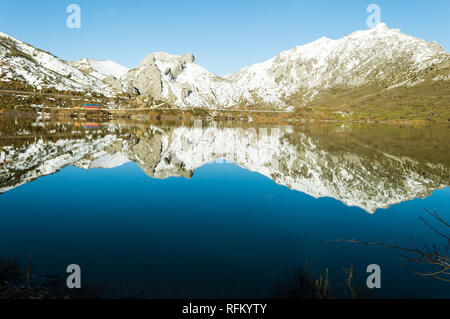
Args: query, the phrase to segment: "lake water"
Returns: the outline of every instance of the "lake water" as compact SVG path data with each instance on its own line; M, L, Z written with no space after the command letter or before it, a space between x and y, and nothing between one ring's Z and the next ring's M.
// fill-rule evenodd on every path
M407 247L411 246L411 237L442 249L446 243L419 219L423 216L432 222L425 209L436 211L445 219L450 220L450 130L425 127L399 127L376 125L323 125L285 126L203 122L188 123L130 122L93 123L70 121L22 120L11 118L0 120L0 255L16 258L26 266L32 253L33 276L64 275L68 264L79 264L82 270L83 285L104 287L105 295L121 297L188 298L200 297L251 298L271 297L274 283L307 264L310 272L318 274L328 269L332 285L343 284L346 277L344 270L354 265L357 281L364 284L367 278L366 267L371 264L379 264L382 271L382 288L373 293L376 298L450 298L450 284L414 274L417 265L408 265L397 250L380 247L326 242L341 239L395 243Z

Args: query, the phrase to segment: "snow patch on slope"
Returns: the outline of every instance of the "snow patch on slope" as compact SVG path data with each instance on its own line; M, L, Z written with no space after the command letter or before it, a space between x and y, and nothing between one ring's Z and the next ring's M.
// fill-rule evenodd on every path
M101 80L103 80L110 76L114 77L114 78L118 79L127 73L129 69L115 62L108 60L93 60L85 58L85 59L78 60L70 62L70 64L78 69L95 77Z

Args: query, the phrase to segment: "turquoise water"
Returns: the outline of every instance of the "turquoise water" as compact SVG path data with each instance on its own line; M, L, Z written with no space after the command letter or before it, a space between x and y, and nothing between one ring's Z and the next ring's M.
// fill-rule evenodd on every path
M232 163L209 162L195 169L192 178L174 177L159 179L147 176L137 163L131 161L117 167L83 169L69 164L52 175L44 176L8 191L0 195L0 254L17 258L23 265L28 263L29 253L33 254L33 272L36 277L55 274L64 276L67 265L76 264L81 266L83 285L99 285L119 296L164 298L225 297L259 298L271 296L271 289L279 276L283 277L308 264L308 269L315 274L329 270L332 285L342 284L345 279L344 269L354 265L357 282L364 283L367 277L365 270L369 264L379 264L382 270L382 288L374 292L374 296L382 298L450 298L450 285L436 280L423 278L412 273L416 265L407 265L395 249L324 242L343 238L372 241L384 241L409 246L411 236L426 242L443 242L419 218L428 216L424 209L437 210L444 217L450 217L450 189L434 190L430 196L408 200L371 214L358 207L350 207L334 198L317 198L276 183L270 178Z

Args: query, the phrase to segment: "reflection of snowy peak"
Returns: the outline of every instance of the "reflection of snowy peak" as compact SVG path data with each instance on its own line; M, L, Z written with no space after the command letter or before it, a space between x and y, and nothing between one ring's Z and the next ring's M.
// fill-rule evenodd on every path
M112 126L105 127L102 134L85 138L71 138L45 141L41 139L19 147L5 146L0 149L0 192L4 192L42 176L54 173L68 165L74 165L84 169L117 167L129 161L135 161L150 177L163 178L174 176L192 177L194 170L216 159L226 159L246 169L267 176L279 184L315 197L332 197L350 206L357 206L369 212L415 198L428 196L435 190L449 185L450 167L446 164L420 159L396 156L361 143L353 148L332 139L340 135L332 131L323 136L306 131L296 131L292 127L252 128L202 127L197 125L193 127L163 128L152 126L146 128L122 126L119 134Z
M124 154L120 153L112 154L107 153L102 155L101 155L90 162L88 168L91 169L96 168L100 168L109 169L121 166L126 163L130 161Z
M109 135L103 138L95 139L87 142L83 139L60 139L55 142L40 139L34 142L18 147L6 146L1 149L0 154L0 161L3 165L0 166L0 193L5 192L14 188L32 181L40 177L52 174L69 165L77 165L77 161L82 161L84 157L88 156L92 154L99 157L105 155L104 149L113 143L115 139L114 135Z
M197 129L178 128L170 136L171 143L163 153L163 157L176 158L186 170L193 170L215 159L224 158L248 170L260 173L272 179L279 184L315 197L332 197L350 206L356 206L373 213L380 208L387 208L391 205L415 198L429 196L433 190L450 185L450 168L429 169L429 174L424 176L422 166L414 160L406 158L401 159L381 152L354 153L340 149L326 149L321 145L321 141L304 133L290 134L289 130L276 128L268 129L217 129L213 128ZM155 170L157 176L168 176L172 165L166 161L161 161Z

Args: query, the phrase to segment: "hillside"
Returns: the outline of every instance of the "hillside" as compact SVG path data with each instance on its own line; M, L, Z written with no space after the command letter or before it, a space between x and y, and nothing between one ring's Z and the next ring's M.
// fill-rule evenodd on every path
M98 96L110 99L125 97L130 100L123 104L105 103L110 107L134 108L161 106L183 108L204 108L213 110L218 108L261 109L296 111L297 116L308 116L330 119L340 119L344 118L385 120L394 119L406 119L425 120L438 118L441 122L450 119L450 55L437 43L429 42L404 34L399 29L390 29L383 23L372 29L355 32L341 39L333 40L325 37L306 45L298 46L262 63L252 65L228 76L220 77L198 65L193 54L178 56L163 52L151 53L135 68L130 70L110 60L99 61L84 59L69 63L0 32L0 89L42 91L49 90L86 96Z
M19 82L33 87L38 90L45 88L53 88L59 91L66 91L81 92L87 94L96 93L108 96L112 96L112 90L102 81L94 77L91 77L51 54L43 51L7 35L0 32L0 81L5 82Z

